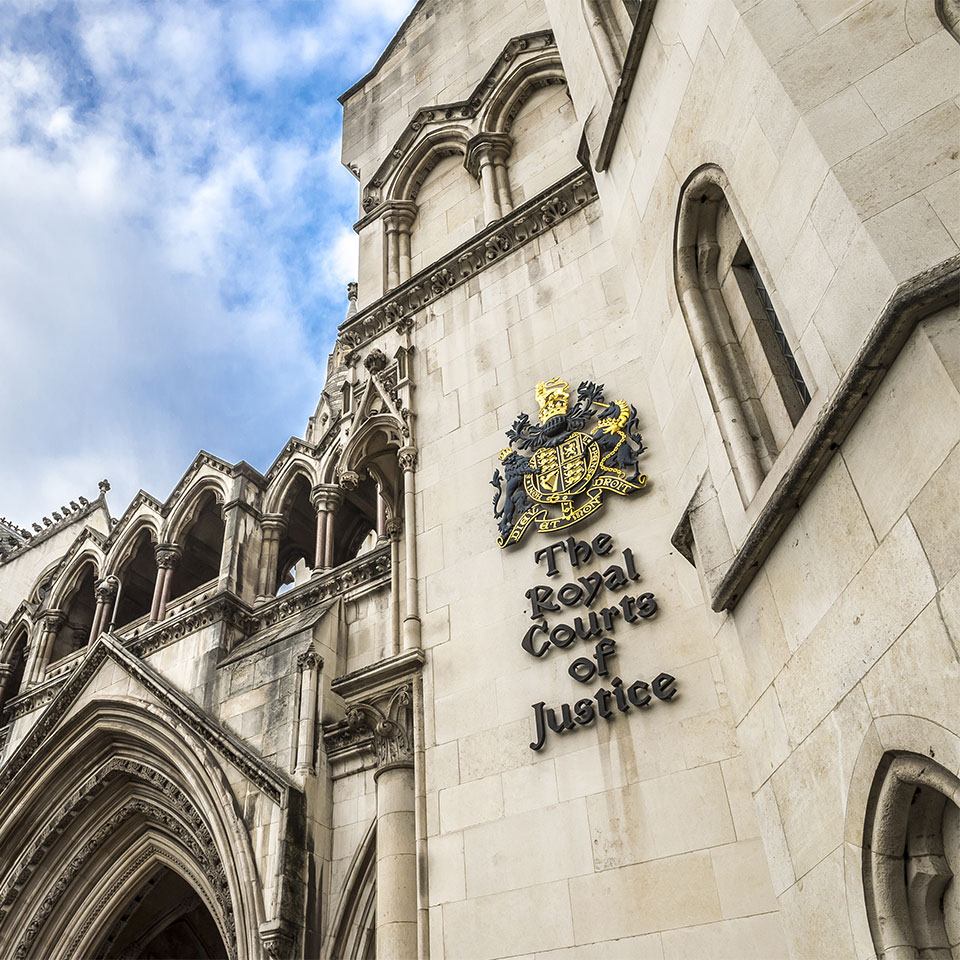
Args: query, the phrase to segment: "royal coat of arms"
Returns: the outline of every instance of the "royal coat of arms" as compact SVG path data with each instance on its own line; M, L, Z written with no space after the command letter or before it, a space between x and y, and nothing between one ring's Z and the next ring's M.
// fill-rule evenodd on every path
M639 472L638 457L644 450L635 408L622 400L606 401L602 386L588 381L580 384L575 405L569 409L569 383L555 378L537 384L536 393L540 424L532 424L526 414L521 413L506 434L512 445L500 451L503 473L497 468L490 483L497 489L493 499L494 515L499 527L498 545L505 547L519 541L533 522L539 531L548 533L575 525L600 509L605 491L628 495L642 489L648 478ZM533 451L527 456L519 451Z

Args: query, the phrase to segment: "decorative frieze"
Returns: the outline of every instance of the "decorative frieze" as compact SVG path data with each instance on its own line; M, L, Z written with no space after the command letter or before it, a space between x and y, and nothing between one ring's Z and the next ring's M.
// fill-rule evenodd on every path
M340 342L348 348L358 348L398 325L411 323L415 313L585 207L598 197L597 191L590 172L580 168L459 246L448 254L348 320L340 325Z

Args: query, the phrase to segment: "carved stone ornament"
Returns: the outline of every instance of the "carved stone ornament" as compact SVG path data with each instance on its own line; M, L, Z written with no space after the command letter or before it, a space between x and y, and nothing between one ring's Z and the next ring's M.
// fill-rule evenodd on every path
M401 537L404 527L402 519L398 517L390 517L385 524L385 532L390 539L397 540Z
M379 768L388 764L399 763L413 763L413 744L406 730L399 723L386 719L382 719L374 727L374 742L377 755L377 764Z
M174 545L159 545L155 548L156 564L159 569L173 569L178 564L182 554L181 547Z
M418 454L416 449L412 447L403 447L398 454L398 461L402 470L406 471L415 469L417 464Z
M97 600L102 603L112 602L116 595L118 587L118 581L112 577L100 580L95 587L95 595Z
M378 348L374 348L364 359L364 365L369 372L374 373L378 373L386 367L388 359L384 352Z
M361 481L358 472L347 470L340 473L338 480L341 487L346 490L351 491L356 489Z
M314 669L322 665L323 662L316 650L311 647L299 655L297 659L297 663L300 670L303 671L310 669Z

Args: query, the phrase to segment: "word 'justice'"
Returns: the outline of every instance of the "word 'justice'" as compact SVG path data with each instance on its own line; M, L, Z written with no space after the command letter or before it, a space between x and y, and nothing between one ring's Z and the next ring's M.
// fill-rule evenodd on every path
M578 641L594 641L594 648L591 656L579 656L570 663L567 673L578 683L587 683L610 675L610 662L616 655L616 641L606 634L614 633L618 622L636 624L651 620L658 612L657 602L652 592L628 593L613 597L641 579L632 551L627 547L603 569L576 574L595 560L613 559L613 536L600 533L588 542L572 537L549 544L533 553L536 563L545 565L546 577L559 577L564 560L571 568L572 578L561 586L535 585L525 592L533 622L521 641L522 650L536 658L542 658L552 647L563 649ZM667 673L661 673L649 682L639 679L628 684L615 675L591 696L552 708L542 701L532 705L537 736L530 746L535 752L543 748L549 731L559 734L592 724L599 717L609 721L618 713L645 708L658 700L667 702L677 694L676 679ZM579 609L579 614L550 628L546 620L546 614L562 612L564 608Z

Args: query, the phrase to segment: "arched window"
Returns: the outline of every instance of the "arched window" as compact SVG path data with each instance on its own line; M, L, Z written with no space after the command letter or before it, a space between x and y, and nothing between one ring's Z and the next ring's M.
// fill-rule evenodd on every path
M219 576L224 537L224 524L221 508L212 489L208 490L201 495L195 509L195 519L184 535L178 539L183 553L173 572L171 597L177 597L189 592Z
M757 256L748 245L723 172L713 166L694 173L683 190L678 215L675 269L678 298L744 503L750 502L810 400L811 388L786 318L774 308L772 287Z
M335 515L335 541L334 566L357 557L372 534L374 543L376 538L378 507L378 488L376 482L367 474L360 481L355 488L348 490Z
M317 513L311 501L311 485L304 475L298 474L286 495L281 511L286 521L284 532L280 539L277 554L276 582L271 585L273 594L281 593L309 577L313 569L316 555Z
M145 529L138 534L129 558L119 571L119 577L121 584L114 621L116 627L121 627L149 613L157 576L154 543L149 530Z
M960 780L934 760L920 755L887 753L880 763L870 796L864 834L864 883L869 921L878 960L899 960L910 957L949 958L958 956L960 944L960 895L953 877L960 864Z
M23 680L26 658L27 636L27 627L23 626L17 630L16 636L7 648L10 652L7 658L0 666L0 727L6 726L10 719L6 712L7 703L19 694Z
M65 616L56 634L48 662L53 663L86 646L89 641L96 608L96 598L95 594L96 572L93 562L87 562L77 577L73 588L62 605Z

